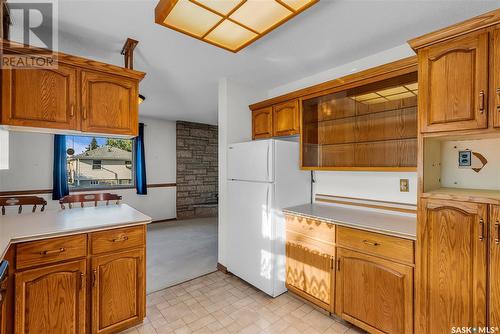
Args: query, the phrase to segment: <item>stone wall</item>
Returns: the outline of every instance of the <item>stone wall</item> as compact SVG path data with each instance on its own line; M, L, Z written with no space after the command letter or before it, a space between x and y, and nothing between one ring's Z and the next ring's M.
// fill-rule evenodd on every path
M183 219L197 217L217 216L218 207L218 130L217 126L197 123L178 121L176 125L177 182L177 219Z

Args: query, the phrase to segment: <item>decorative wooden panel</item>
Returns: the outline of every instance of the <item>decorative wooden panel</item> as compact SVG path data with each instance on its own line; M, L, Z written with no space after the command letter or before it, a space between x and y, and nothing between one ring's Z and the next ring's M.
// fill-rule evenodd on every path
M88 132L130 135L137 135L138 129L138 93L137 89L138 83L132 80L88 71L82 71L81 86L82 84L82 130Z
M141 322L145 314L145 262L144 249L140 248L135 250L107 255L96 256L91 259L93 276L92 289L92 333L114 333Z
M489 263L490 267L489 274L489 326L500 326L500 286L499 282L500 276L500 206L496 205L492 205L490 208L490 254Z
M483 204L429 199L421 199L418 229L417 270L416 307L416 333L448 333L452 326L464 326L468 327L486 326L486 264L487 242L487 205Z
M273 136L288 136L298 134L300 133L300 117L298 100L293 100L273 106Z
M2 102L1 123L6 125L76 130L79 130L79 117L77 91L77 68L67 65L59 64L57 69L39 69L35 70L21 69L7 69L2 71Z
M493 116L493 127L500 127L500 26L497 26L497 28L491 32L491 53L492 57L490 63L492 67L489 72L492 77L492 85L490 88L490 109L489 109Z
M86 260L72 262L19 272L15 274L16 290L15 313L15 333L64 333L85 334L86 310L86 286L85 282L86 268Z
M273 116L272 107L269 107L257 110L252 112L252 139L270 138L273 134Z
M396 334L407 333L413 333L413 267L394 263L389 261L338 247L337 260L336 291L336 312L344 319L353 323L370 332L379 333L392 333Z
M419 92L419 100L421 119L421 131L426 132L486 128L487 124L488 65L488 32L480 32L451 40L419 50L419 84L421 88Z

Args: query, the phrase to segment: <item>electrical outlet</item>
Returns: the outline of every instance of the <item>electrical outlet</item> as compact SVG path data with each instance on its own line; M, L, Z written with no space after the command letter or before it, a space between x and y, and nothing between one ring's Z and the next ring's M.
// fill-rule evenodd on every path
M409 179L400 179L400 192L409 192Z
M472 160L471 151L459 151L459 155L458 162L459 167L471 167L472 163Z

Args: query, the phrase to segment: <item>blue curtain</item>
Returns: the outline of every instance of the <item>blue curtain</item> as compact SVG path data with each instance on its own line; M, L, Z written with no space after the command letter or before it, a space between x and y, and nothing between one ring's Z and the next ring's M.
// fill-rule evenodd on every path
M54 153L53 176L53 190L52 199L57 200L69 194L69 189L67 179L67 169L66 146L66 137L63 135L54 135Z
M146 167L145 161L144 136L144 124L139 122L139 128L138 135L134 141L135 165L135 178L137 194L143 195L147 194Z

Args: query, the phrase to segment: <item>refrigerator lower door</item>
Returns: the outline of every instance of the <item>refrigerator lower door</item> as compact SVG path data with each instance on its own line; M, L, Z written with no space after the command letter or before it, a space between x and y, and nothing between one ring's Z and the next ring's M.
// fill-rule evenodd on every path
M282 271L278 266L278 258L281 254L275 252L282 253L281 246L275 244L283 241L276 239L276 232L273 223L271 206L274 193L274 185L267 183L236 181L228 181L228 236L227 240L228 250L227 266L229 271L273 297L285 292L283 279L279 280L277 273Z

